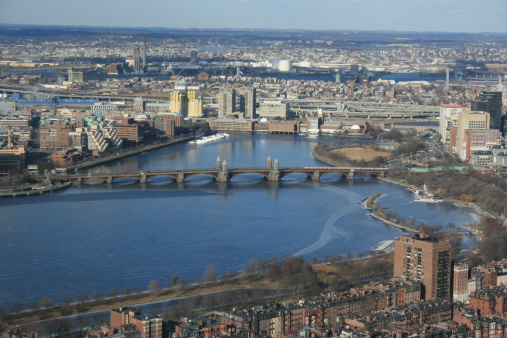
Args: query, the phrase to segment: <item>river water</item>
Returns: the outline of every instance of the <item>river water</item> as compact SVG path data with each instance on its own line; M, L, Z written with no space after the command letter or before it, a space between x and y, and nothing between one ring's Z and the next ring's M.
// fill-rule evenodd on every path
M215 182L206 176L195 176L182 184L167 180L152 181L145 185L123 181L116 182L112 185L86 185L47 195L0 200L1 223L0 230L0 304L10 305L15 301L29 303L47 296L59 302L64 295L76 296L99 290L105 294L114 287L120 290L128 285L145 290L150 281L155 280L164 286L172 275L180 275L191 281L203 273L207 265L214 265L219 275L230 270L240 270L253 258L261 259L288 254L322 258L328 255L365 252L376 247L381 241L398 238L403 232L374 220L362 206L362 201L373 193L380 192L386 194L377 201L382 207L394 210L405 217L443 225L450 223L461 224L475 221L479 215L475 210L450 203L415 203L412 193L399 186L376 179L347 181L338 175L327 175L319 182L313 182L300 175L291 175L279 183L263 181L258 175L242 175L225 184ZM230 138L198 146L179 144L87 170L93 172L203 168L214 167L217 155L231 167L265 167L267 156L280 160L281 167L326 166L310 156L314 146L327 138L310 139L300 136L253 134L233 134Z

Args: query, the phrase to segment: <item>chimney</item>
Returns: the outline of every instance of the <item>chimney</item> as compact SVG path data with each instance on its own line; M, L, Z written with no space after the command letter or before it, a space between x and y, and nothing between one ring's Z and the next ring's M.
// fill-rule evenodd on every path
M8 134L8 148L11 149L12 147L12 132L10 128L9 127Z

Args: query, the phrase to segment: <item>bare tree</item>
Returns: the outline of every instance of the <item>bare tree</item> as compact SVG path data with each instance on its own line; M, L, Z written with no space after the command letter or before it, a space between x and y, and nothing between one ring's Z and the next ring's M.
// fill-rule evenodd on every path
M66 296L63 296L61 301L63 305L67 307L68 306L72 303L73 299L72 300L72 296L68 295L64 295Z
M50 298L48 297L44 297L39 301L41 305L47 308L48 309L54 306L54 301Z
M110 290L108 294L109 297L114 299L115 298L118 296L118 290L115 288L114 288Z
M204 296L203 300L203 304L206 309L206 310L210 311L214 310L217 305L217 298L216 294L211 293Z
M103 295L102 291L98 290L94 290L91 296L92 299L96 301L101 300L103 299Z
M78 316L76 320L77 328L83 328L89 325L89 317L83 316Z
M147 289L152 295L153 296L154 296L160 292L161 288L159 284L156 280L152 280L148 285Z
M40 302L34 301L32 302L30 302L28 306L31 311L34 312L38 310L40 308L39 303Z
M171 277L171 282L173 287L176 286L176 283L177 285L180 279L180 276L178 275L174 275L172 276Z
M22 302L16 301L11 304L11 312L13 313L17 313L22 311L24 307Z
M78 295L78 301L82 304L86 302L89 298L87 294L82 293Z
M58 320L57 324L57 328L58 336L61 337L65 337L73 328L74 327L73 320L69 318L66 318Z
M128 286L124 287L122 291L123 291L123 295L126 297L129 297L133 292L133 287L131 286Z
M204 277L206 281L211 282L215 282L217 279L217 274L214 266L212 265L208 265L205 270Z
M250 276L256 273L257 269L258 271L259 262L256 258L252 258L248 263L245 268L244 273L246 276Z

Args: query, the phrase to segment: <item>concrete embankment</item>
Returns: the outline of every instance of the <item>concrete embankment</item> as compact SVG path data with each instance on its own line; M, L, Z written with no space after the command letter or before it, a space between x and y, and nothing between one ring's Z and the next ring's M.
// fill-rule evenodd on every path
M57 185L41 186L33 186L22 189L17 189L9 191L0 191L0 197L14 197L33 196L60 190L65 189L71 186L73 184L70 182L65 182Z
M143 152L147 152L168 146L175 144L182 143L193 139L196 137L187 137L158 144L132 150L125 151L125 152L98 159L84 163L67 167L68 172L75 170L83 169L92 167L110 162L119 160L124 158L143 153Z

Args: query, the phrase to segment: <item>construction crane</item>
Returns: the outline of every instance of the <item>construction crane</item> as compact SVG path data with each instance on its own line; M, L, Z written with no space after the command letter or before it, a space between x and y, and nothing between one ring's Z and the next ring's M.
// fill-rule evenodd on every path
M180 74L190 66L197 58L198 57L194 57L194 58L190 60L191 61L187 63L184 68L180 70L177 74L173 74L171 77L174 81L174 85L173 89L176 90L177 80Z

